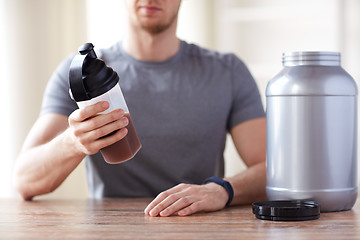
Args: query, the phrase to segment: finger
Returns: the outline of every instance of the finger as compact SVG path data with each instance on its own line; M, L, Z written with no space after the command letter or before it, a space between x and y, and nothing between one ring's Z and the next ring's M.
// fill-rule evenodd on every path
M101 126L98 128L89 130L88 132L84 133L85 136L92 140L94 140L106 137L114 133L120 129L124 128L128 125L129 121L128 118L124 117L122 117L118 120L116 120L109 123L102 123L106 125Z
M165 207L167 206L163 205L165 203L162 203L167 197L171 195L171 194L169 190L166 191L161 193L147 206L145 210L144 209L145 214L152 216L157 216L160 211Z
M164 200L170 195L180 191L188 186L187 184L180 184L176 186L165 191L161 193L148 205L144 211L145 214L149 215L151 214L149 214L152 209Z
M121 120L120 122L115 123L115 125L119 127L117 129L113 129L113 131L121 128L127 126L128 122L128 118L124 117L124 112L122 109L118 109L106 114L99 114L80 123L78 123L74 134L79 135L86 132L90 132L96 130L96 129L100 129L98 133L101 135L103 130L102 131L102 127L103 127L114 122ZM115 126L113 125L108 125L111 126Z
M78 133L76 132L81 132L77 130L74 134L77 138L80 143L85 146L92 143L92 142L99 141L99 143L102 143L107 141L102 141L103 138L105 138L109 137L113 135L119 130L125 128L128 122L127 118L123 119L125 120L119 120L106 125L94 130L88 132L84 132Z
M163 215L167 215L166 214L170 215L174 212L166 211L165 210L170 206L176 202L181 198L180 195L181 194L176 193L170 195L162 201L155 206L149 211L149 215L153 217L158 216L161 212L165 211Z
M186 216L191 215L197 212L203 211L204 209L203 205L207 204L202 201L197 201L184 208L177 212L178 215L181 216Z
M151 206L148 208L152 207L152 209L147 209L146 211L148 215L152 216L156 216L160 214L162 216L167 216L171 215L175 212L184 207L183 204L187 205L191 203L187 202L192 198L186 196L193 196L193 192L191 189L195 190L194 189L194 185L184 184L179 184L173 188L166 191L159 195L157 199L154 202L155 206ZM180 200L180 202L176 203L176 202ZM176 204L173 206L171 205Z
M94 141L90 143L86 144L83 145L86 150L85 153L89 155L97 153L101 149L111 145L116 142L122 139L127 135L128 131L126 128L123 128L121 129L110 136Z
M177 212L180 211L185 208L190 206L191 205L195 202L195 198L192 196L186 196L178 199L177 201L170 205L159 213L160 216L165 217L172 215ZM164 201L166 201L165 199Z
M96 149L101 149L105 147L109 146L122 139L127 135L128 131L126 128L123 128L118 131L117 131L113 134L104 138L102 138L94 142Z
M109 103L106 101L101 101L97 103L89 106L86 106L85 108L75 111L72 117L75 121L83 121L91 117L104 111L109 108Z

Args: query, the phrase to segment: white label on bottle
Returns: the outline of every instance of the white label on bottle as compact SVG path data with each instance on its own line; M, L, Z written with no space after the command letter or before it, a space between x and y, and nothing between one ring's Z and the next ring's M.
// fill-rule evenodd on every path
M121 90L119 84L116 84L112 89L105 93L97 97L85 101L77 102L77 104L79 108L83 108L87 106L92 105L100 101L105 101L109 102L110 106L106 111L102 112L103 113L107 113L120 108L124 110L124 112L129 112L128 108Z

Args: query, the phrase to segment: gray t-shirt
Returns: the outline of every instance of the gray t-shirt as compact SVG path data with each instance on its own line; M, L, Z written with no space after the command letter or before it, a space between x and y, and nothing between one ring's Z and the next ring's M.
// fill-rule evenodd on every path
M182 41L180 49L175 56L165 62L150 62L136 60L123 50L120 42L110 48L98 51L98 56L117 72L120 78L120 85L130 111L131 116L141 142L142 147L135 157L127 162L115 165L106 164L100 153L86 157L87 178L89 187L92 197L154 197L159 193L180 183L201 184L205 178L212 176L224 176L224 163L223 154L227 132L239 123L255 118L264 117L264 111L257 86L253 78L242 61L232 54L222 54L193 45ZM49 81L44 97L41 114L52 113L57 113L69 116L77 107L76 103L69 97L68 71L73 55L70 55L57 69Z

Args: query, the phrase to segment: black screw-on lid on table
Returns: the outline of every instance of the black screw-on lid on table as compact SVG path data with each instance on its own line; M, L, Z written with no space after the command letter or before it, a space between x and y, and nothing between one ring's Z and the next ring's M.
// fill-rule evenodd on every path
M320 204L316 202L312 201L304 200L281 200L279 201L270 201L256 202L252 204L253 212L258 219L266 220L279 221L301 221L318 219L320 216Z

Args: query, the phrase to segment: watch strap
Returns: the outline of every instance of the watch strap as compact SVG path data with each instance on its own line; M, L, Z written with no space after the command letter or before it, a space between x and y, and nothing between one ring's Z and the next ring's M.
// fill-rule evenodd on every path
M211 177L207 178L203 181L203 185L204 184L211 182L212 182L221 186L225 188L227 191L229 195L228 202L227 200L226 206L229 206L232 201L234 193L231 184L227 181L221 178L212 176L214 177Z

